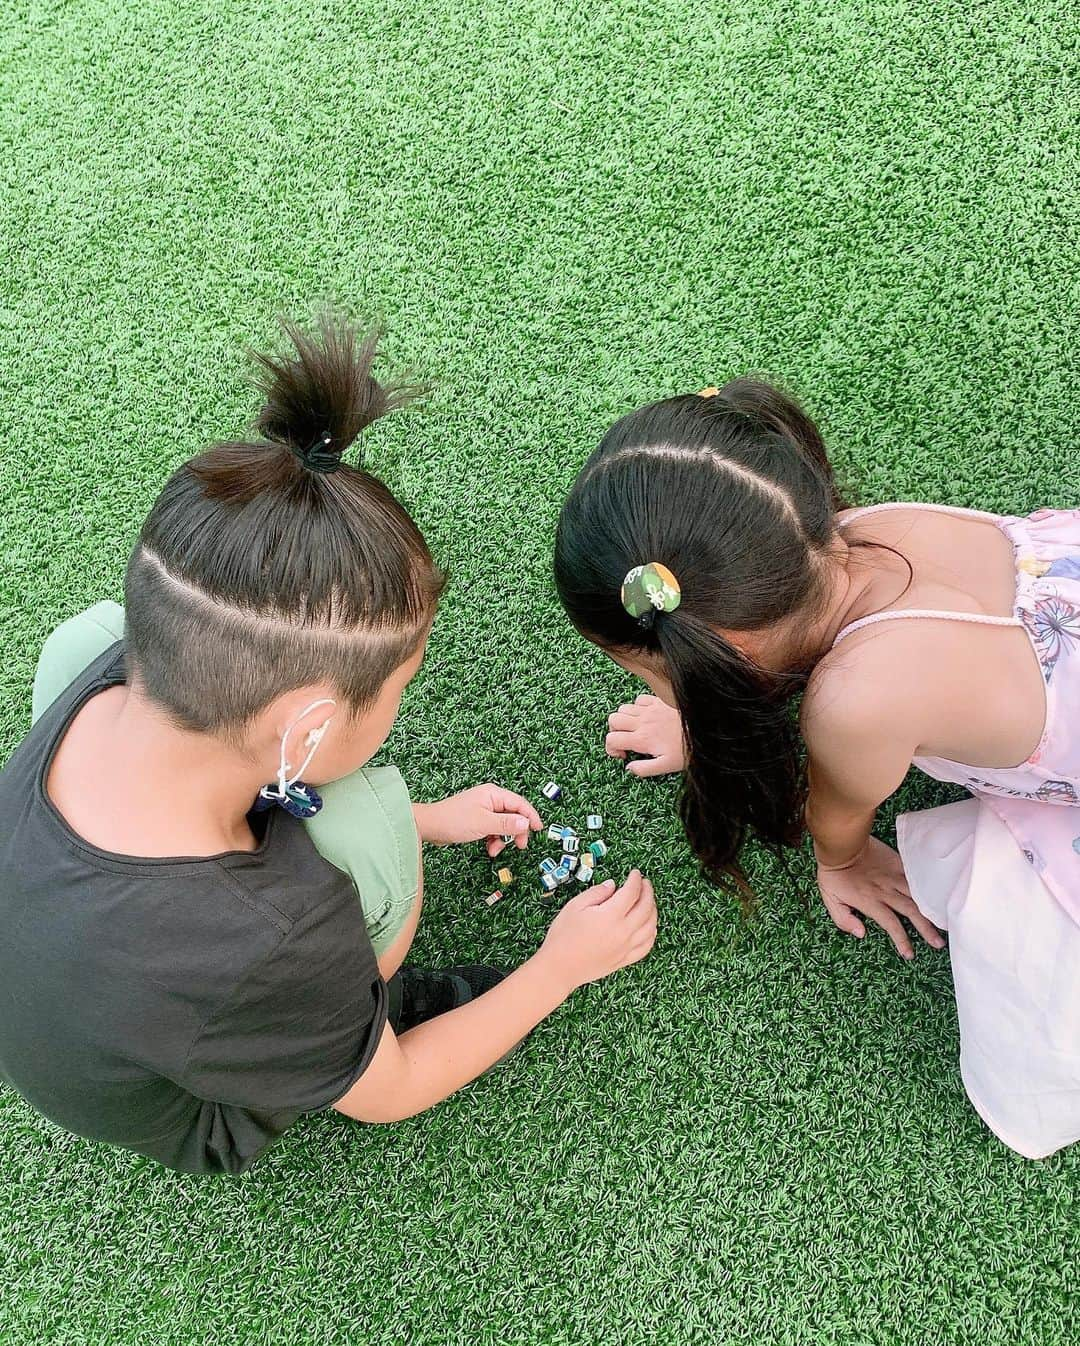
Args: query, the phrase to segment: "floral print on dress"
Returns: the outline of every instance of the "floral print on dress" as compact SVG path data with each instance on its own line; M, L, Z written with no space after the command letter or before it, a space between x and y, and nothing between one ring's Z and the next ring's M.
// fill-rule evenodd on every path
M1018 570L1035 578L1058 578L1074 580L1080 579L1080 556L1064 556L1051 561L1039 559L1032 556L1026 556L1018 561Z
M1024 518L998 519L999 525L1013 545L1018 575L1015 614L1021 619L1040 664L1046 690L1046 717L1042 739L1031 758L1015 768L977 768L938 758L916 758L916 765L936 778L966 786L1006 824L1038 880L1080 926L1080 511L1042 511Z
M1049 684L1060 659L1074 650L1080 642L1080 607L1051 590L1038 600L1031 610L1022 610L1020 614L1034 644L1045 680Z
M1027 791L972 776L966 781L966 787L974 792L988 792L1012 798L1044 803L1075 805L1080 802L1080 795L1074 785L1068 781L1052 780L1040 783L1036 789Z

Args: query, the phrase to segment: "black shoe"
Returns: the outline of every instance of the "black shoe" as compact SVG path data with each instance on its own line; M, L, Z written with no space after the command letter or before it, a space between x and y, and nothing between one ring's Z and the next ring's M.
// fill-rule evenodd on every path
M441 1014L465 1004L491 989L505 978L507 970L485 965L453 966L441 971L426 970L404 965L390 980L388 987L390 1000L388 1017L395 1034L401 1034Z

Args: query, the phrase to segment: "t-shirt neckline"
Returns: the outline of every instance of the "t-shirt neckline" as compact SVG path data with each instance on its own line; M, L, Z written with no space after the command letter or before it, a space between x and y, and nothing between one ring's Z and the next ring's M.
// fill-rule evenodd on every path
M95 845L80 835L66 819L49 796L46 784L54 759L76 716L94 696L112 687L125 684L126 679L117 673L118 664L122 670L122 650L93 679L83 687L50 737L44 756L35 773L35 799L69 844L84 854L111 867L118 866L140 871L159 870L196 869L207 866L219 866L233 860L247 861L265 856L274 830L276 809L268 812L265 832L254 850L230 850L205 856L142 857L113 852Z

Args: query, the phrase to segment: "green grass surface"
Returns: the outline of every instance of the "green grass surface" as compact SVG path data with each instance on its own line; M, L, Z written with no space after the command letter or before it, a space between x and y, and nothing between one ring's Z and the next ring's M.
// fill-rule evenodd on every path
M602 715L633 686L563 625L548 572L554 522L563 491L609 421L642 401L755 368L783 379L821 419L843 475L859 499L922 498L1013 511L1080 500L1077 43L1067 5L747 0L561 0L385 0L377 5L221 0L10 0L0 21L0 428L5 675L0 686L0 747L9 751L27 727L33 660L51 626L101 596L119 597L122 567L141 517L167 471L209 439L238 432L253 411L240 347L269 341L278 311L305 317L327 298L388 319L390 360L433 381L434 397L371 434L370 458L413 509L455 582L391 746L417 795L434 795L490 776L533 792L552 774L567 785L570 811L602 810L618 867L639 863L656 878L663 928L650 962L575 997L509 1065L423 1118L388 1129L352 1127L328 1114L304 1120L243 1180L191 1180L63 1135L0 1090L0 1341L22 1343L682 1343L1073 1343L1080 1152L1031 1165L994 1141L965 1102L948 960L924 949L905 967L879 934L859 946L802 914L801 898L771 861L753 859L763 911L749 928L697 878L673 815L674 785L631 782L600 753ZM422 956L522 959L541 939L546 912L527 887L489 911L490 867L473 850L431 856ZM902 805L938 802L938 788L910 781Z

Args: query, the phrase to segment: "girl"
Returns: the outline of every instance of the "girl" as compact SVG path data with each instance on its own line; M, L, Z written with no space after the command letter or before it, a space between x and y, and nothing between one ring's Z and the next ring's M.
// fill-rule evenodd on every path
M371 374L375 340L356 341L352 327L326 320L318 340L291 329L292 355L261 360L263 407L254 442L218 444L179 467L156 499L130 559L125 612L104 604L55 633L44 652L35 690L36 724L0 775L0 986L0 1075L52 1120L82 1135L113 1142L185 1171L242 1171L302 1113L331 1105L348 1118L386 1123L428 1108L489 1068L579 986L644 957L656 933L652 889L639 873L591 888L562 908L537 955L509 975L481 966L434 974L400 968L416 928L422 898L418 840L441 844L486 838L493 856L507 835L523 846L541 820L526 799L487 785L438 803L413 805L396 771L361 769L385 740L424 652L443 581L417 527L383 483L342 456L363 428L406 400L407 390L382 387Z
M961 1030L961 1068L972 1102L994 1131L1019 1153L1039 1158L1080 1137L1080 664L1080 511L1043 511L1024 520L926 504L844 509L820 435L798 405L764 383L741 378L724 387L648 405L614 424L580 474L561 513L555 555L557 589L575 627L654 690L612 714L606 749L639 776L684 770L681 818L706 875L748 892L737 858L748 835L777 850L811 832L824 904L838 928L862 939L866 917L885 928L902 957L914 956L905 921L935 948L944 944L935 926L949 930ZM912 762L938 779L964 784L974 799L899 820L901 858L871 834L877 809L901 784ZM805 764L789 703L800 691Z

